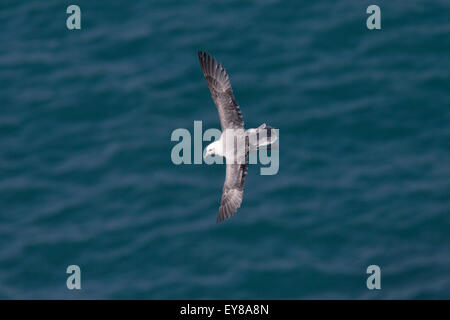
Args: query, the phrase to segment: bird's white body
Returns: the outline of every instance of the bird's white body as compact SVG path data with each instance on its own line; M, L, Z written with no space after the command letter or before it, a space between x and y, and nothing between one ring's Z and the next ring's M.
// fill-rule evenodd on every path
M218 140L208 145L206 153L205 158L210 155L214 155L218 156L225 157L226 163L230 163L245 164L246 145L245 141L246 134L245 130L241 129L226 129Z
M224 157L226 158L227 163L245 164L246 158L245 160L246 154L253 152L264 146L272 144L277 140L276 132L264 124L258 128L245 131L244 129L226 129L222 134L220 138L207 146L204 158L213 155ZM266 131L271 130L270 136Z

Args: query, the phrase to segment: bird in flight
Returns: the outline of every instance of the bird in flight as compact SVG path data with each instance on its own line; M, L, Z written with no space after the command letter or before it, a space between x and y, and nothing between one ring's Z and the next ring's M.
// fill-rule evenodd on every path
M241 205L243 198L244 183L248 168L248 156L249 152L255 151L264 146L268 146L276 141L277 137L275 131L264 123L256 129L251 129L245 130L242 115L239 106L234 97L228 74L221 64L220 64L206 52L199 51L198 55L201 67L213 100L218 110L222 132L220 139L217 140L207 146L204 158L211 156L218 156L225 157L226 161L226 172L217 221L218 223L232 216Z

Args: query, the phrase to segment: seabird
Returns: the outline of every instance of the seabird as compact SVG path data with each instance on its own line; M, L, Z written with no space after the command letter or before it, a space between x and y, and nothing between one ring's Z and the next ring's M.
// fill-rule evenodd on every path
M248 153L257 150L263 146L267 146L275 142L277 138L274 130L265 124L263 124L256 129L245 130L242 115L239 106L234 97L228 74L221 64L217 63L217 61L206 52L199 51L198 55L201 67L213 100L218 110L222 132L220 139L208 145L204 157L213 156L217 155L226 158L226 175L222 193L221 201L217 218L217 222L222 221L232 216L242 204L244 183L248 168ZM240 144L236 147L236 140L245 142ZM232 142L234 147L230 148L229 143Z

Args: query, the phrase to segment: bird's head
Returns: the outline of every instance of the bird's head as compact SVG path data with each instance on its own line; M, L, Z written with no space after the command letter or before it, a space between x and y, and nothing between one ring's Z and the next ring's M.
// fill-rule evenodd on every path
M214 143L213 143L209 145L208 145L206 149L206 151L204 155L204 160L205 160L210 156L215 156L215 150Z

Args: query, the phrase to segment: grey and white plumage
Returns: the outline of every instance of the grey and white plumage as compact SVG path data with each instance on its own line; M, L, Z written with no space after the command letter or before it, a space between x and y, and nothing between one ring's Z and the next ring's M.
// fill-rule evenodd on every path
M199 51L198 55L201 67L213 100L217 108L219 115L222 132L221 138L208 146L205 158L209 155L217 154L226 158L226 173L217 220L219 222L231 217L241 205L243 198L244 182L247 174L248 166L248 151L252 149L248 142L248 136L255 133L258 135L261 129L272 129L264 124L257 129L252 129L245 131L243 118L239 106L234 97L229 77L225 69L215 59L205 52ZM223 140L226 140L227 134L232 132L234 135L237 131L245 141L245 150L240 150L237 157L241 161L229 161L231 157L236 160L236 150L227 149ZM276 140L276 136L275 139L271 139L270 143L265 143L264 145L272 143Z

